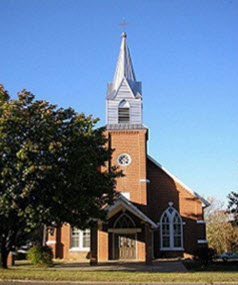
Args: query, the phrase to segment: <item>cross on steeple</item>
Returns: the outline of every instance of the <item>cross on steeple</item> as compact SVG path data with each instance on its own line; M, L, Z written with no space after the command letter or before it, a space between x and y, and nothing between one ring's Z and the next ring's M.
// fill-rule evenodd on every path
M120 23L118 25L122 27L122 32L125 32L125 27L129 25L129 23L125 21L125 18L122 19L124 20Z

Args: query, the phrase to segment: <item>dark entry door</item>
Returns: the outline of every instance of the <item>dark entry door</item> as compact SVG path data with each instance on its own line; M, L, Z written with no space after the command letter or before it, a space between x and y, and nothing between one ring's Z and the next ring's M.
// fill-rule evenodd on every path
M135 234L117 234L116 236L115 243L116 241L115 247L116 245L116 257L117 259L126 260L135 259L136 257L136 238Z

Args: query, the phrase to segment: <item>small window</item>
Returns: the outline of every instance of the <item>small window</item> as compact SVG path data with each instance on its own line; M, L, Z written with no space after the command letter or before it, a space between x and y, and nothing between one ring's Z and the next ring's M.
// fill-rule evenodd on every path
M71 231L71 249L74 250L90 250L90 230L88 229L84 230L80 230L80 229L74 227Z
M124 153L125 154L120 154L118 157L117 161L120 166L126 166L130 164L131 162L131 158L128 154Z
M119 104L118 113L118 123L129 123L130 121L130 106L128 102L124 100Z

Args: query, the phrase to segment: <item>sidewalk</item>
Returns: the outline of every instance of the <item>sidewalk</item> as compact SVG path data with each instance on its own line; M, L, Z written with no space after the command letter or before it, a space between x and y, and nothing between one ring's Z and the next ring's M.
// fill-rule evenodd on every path
M91 266L87 263L78 263L74 262L70 263L57 264L53 267L55 271L56 270L69 270L92 271L127 271L156 272L187 272L187 270L181 261L163 261L159 260L161 261L155 261L154 260L153 265L149 266L144 264L144 262L112 262L102 263L98 265L94 266Z

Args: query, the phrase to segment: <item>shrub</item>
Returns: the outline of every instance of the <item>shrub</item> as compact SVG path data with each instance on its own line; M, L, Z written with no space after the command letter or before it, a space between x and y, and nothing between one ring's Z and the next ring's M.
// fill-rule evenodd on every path
M204 247L200 247L195 250L194 254L195 258L198 258L201 262L202 265L207 265L208 263L208 262L212 261L212 260L214 257L216 253L214 249L206 247L205 245Z
M54 263L52 262L53 256L52 249L46 246L42 246L36 245L38 246L33 246L27 253L27 257L29 261L30 261L36 266L40 266L47 267L52 265Z

